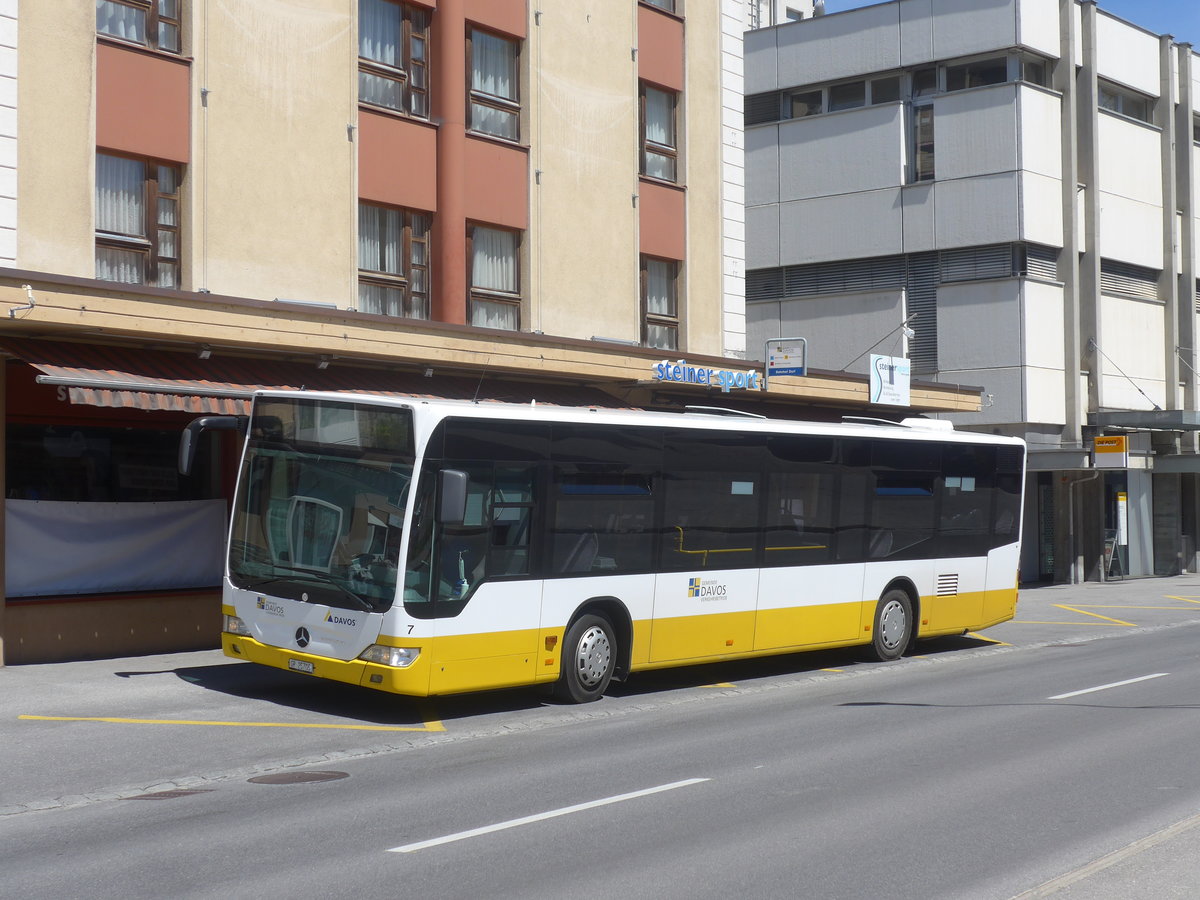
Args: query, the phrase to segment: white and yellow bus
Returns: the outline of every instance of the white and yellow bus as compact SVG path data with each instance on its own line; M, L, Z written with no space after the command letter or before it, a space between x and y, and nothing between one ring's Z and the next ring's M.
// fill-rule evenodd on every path
M863 644L882 660L897 659L918 639L981 629L1012 618L1015 611L1025 450L1018 439L963 433L937 422L819 424L725 416L425 400L301 392L260 392L249 418L211 417L193 422L181 447L181 466L187 466L196 433L207 427L240 427L247 436L232 517L223 599L223 650L230 657L404 695L423 696L545 683L567 701L594 701L616 680L642 670Z

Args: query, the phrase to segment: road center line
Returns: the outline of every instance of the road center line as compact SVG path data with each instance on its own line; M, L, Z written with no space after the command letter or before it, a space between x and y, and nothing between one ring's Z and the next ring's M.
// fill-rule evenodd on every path
M1046 698L1049 700L1059 700L1096 692L1153 679L1166 676L1170 673L1157 673L1139 677L1057 695Z
M582 811L709 781L709 778L694 778L579 804L490 825L420 842L390 848L387 852L407 853L516 827Z

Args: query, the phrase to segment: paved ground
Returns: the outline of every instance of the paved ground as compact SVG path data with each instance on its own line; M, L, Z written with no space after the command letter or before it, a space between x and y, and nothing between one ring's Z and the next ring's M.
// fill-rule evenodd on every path
M12 728L31 713L54 713L66 705L92 715L127 716L133 699L158 715L182 716L181 701L198 704L186 710L189 718L218 719L220 706L232 704L238 719L257 716L287 723L289 728L377 728L372 717L379 714L376 694L367 694L357 710L358 692L340 686L316 685L300 677L224 659L218 650L0 669L0 734L8 733L13 774L37 775L45 766L47 746ZM981 654L1013 652L1026 647L1081 644L1189 622L1200 623L1200 574L1165 578L1022 589L1015 619L980 634L923 643L917 653L951 660ZM1197 896L1193 886L1200 883L1200 818L1197 814L1023 895L1027 897L1105 898ZM741 686L826 676L821 673L857 668L854 652L843 651L649 673L612 690L617 705L671 704L690 694L735 681ZM437 702L437 717L446 722L383 723L405 740L438 740L444 733L521 727L518 723L544 715L587 714L597 710L545 710L529 692L512 692L464 698L443 698ZM247 760L262 755L262 746L246 745ZM91 774L80 771L81 784L94 783ZM147 737L147 750L154 749L154 737ZM399 716L411 703L393 710Z

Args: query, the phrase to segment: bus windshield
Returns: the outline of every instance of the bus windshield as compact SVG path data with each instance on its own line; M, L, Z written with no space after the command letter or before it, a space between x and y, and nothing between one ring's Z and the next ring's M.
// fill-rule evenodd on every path
M414 462L412 415L407 409L324 400L267 398L256 402L230 528L229 577L236 587L291 599L349 609L383 611L393 604L404 513Z

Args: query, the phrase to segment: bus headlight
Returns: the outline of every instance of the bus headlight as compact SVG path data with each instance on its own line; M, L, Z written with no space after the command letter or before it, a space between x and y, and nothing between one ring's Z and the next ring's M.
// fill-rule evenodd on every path
M233 615L224 615L224 624L223 631L242 636L251 636L251 632L244 622L240 617Z
M389 647L376 644L370 646L361 654L359 658L366 661L398 668L407 668L415 662L420 652L419 648L407 648Z

